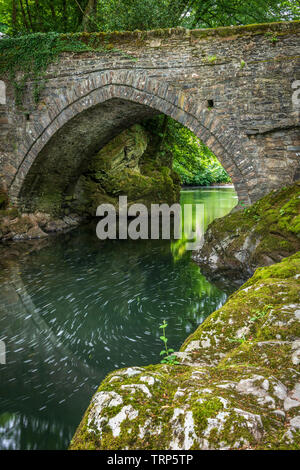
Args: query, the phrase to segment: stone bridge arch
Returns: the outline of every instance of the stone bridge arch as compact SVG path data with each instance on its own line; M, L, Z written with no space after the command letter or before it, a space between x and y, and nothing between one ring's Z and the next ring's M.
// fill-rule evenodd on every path
M240 200L250 204L271 190L292 182L300 176L299 153L299 110L295 108L292 99L295 84L299 78L300 56L296 53L300 45L300 22L292 22L190 31L182 28L144 32L98 34L96 39L114 46L105 52L64 53L58 62L49 66L45 75L45 86L37 107L31 96L35 81L28 81L23 110L18 109L14 97L12 84L4 77L6 88L6 104L0 107L0 186L7 190L13 203L25 207L38 187L42 192L48 183L60 185L60 190L65 191L75 180L89 158L118 133L144 118L161 112L170 116L194 132L215 154L232 179Z
M70 152L70 160L72 160L72 146L65 143L63 148L59 145L65 140L64 132L68 133L70 137L76 139L78 130L83 123L89 140L94 140L90 154L98 150L110 140L116 134L128 126L128 122L133 123L140 119L158 113L163 113L173 118L188 128L212 150L232 179L240 200L250 201L248 186L252 177L257 177L250 160L247 166L247 179L239 167L237 156L232 157L232 143L237 148L244 149L243 140L237 136L233 139L228 140L231 130L226 128L223 124L205 104L194 103L182 92L169 85L147 77L146 75L130 73L124 74L116 73L100 74L96 80L88 80L75 86L70 92L60 95L56 104L59 110L54 117L49 113L39 136L32 135L22 153L21 162L13 179L9 190L10 196L19 202L22 198L22 191L26 193L28 185L32 190L39 182L39 178L35 178L31 176L32 169L36 168L35 177L41 172L40 164L45 172L50 170L42 164L42 159L53 159L55 171L63 159L62 153ZM91 130L94 118L99 117L99 127L109 119L107 107L115 108L124 110L125 122L113 122L105 132L98 131L96 135ZM69 168L75 172L74 178L79 175L78 170L83 167L88 155L76 162L77 168ZM59 179L59 174L53 175L49 172L48 177L53 185L52 175ZM58 137L59 144L54 143Z

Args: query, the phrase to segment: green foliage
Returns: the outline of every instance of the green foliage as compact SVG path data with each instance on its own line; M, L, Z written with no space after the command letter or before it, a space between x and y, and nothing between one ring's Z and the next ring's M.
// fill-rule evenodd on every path
M207 62L212 63L213 63L217 60L217 56L213 55L214 56L207 56L206 58Z
M300 19L300 6L298 0L287 1L267 0L252 0L252 2L231 0L206 0L200 2L195 0L187 3L191 5L190 15L186 17L184 21L188 27L212 27L236 25L241 25L257 23L265 23L274 21Z
M270 42L272 43L276 43L278 40L278 35L277 37L276 33L268 32L266 33L265 34L265 35Z
M164 319L162 326L160 324L159 328L163 330L163 334L160 337L164 344L164 348L160 353L161 356L166 356L161 361L161 363L173 365L180 364L176 359L176 355L172 354L173 352L174 354L174 349L168 348L167 344L168 340L166 336L166 328L168 325Z
M0 42L0 74L7 74L14 85L17 103L19 106L22 102L22 98L26 82L30 79L34 81L34 94L35 102L39 101L40 92L43 88L43 77L47 67L58 59L61 53L66 52L81 52L90 51L123 53L105 43L103 44L102 38L95 34L76 33L76 34L64 35L54 32L48 33L39 33L16 37L11 37L3 38ZM135 57L126 56L135 61Z
M50 33L46 35L40 33L38 34L15 38L5 38L0 41L0 74L8 73L10 78L14 85L16 94L17 103L20 105L22 93L25 87L25 83L29 78L34 77L40 80L43 73L49 64L53 61L57 54L57 45L58 37L57 33ZM39 85L36 81L36 87Z
M157 151L159 159L165 159L173 161L173 169L180 177L183 184L186 185L207 186L213 183L226 183L232 181L213 153L188 129L172 119L159 116L146 122L146 128L153 134L157 134L160 138Z
M276 0L253 0L251 2L232 0L205 0L147 0L38 0L0 0L0 16L2 25L6 26L8 33L13 35L55 31L60 32L99 31L141 30L181 26L189 28L213 27L298 19L300 18L300 9L299 0L284 1Z
M105 0L99 3L97 20L100 28L104 31L116 31L125 30L129 31L138 30L147 30L157 28L175 27L181 24L181 19L185 6L185 2L181 0L145 0L141 1L131 0Z
M232 0L205 0L201 1L195 0L147 0L140 1L134 0L102 0L98 5L97 22L100 28L105 31L122 30L140 30L181 26L188 28L202 28L257 23L296 19L300 19L300 6L297 0L289 1L267 0L252 0L252 2Z
M2 22L8 26L7 32L12 35L36 33L37 32L74 32L82 30L83 20L83 14L86 8L88 0L12 0L0 0L0 17Z

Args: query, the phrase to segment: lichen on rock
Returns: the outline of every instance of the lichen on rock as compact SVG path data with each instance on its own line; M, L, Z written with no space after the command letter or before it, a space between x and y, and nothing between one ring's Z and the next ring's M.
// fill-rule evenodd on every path
M258 269L252 278L230 297L226 304L205 320L186 341L177 355L183 362L179 365L164 365L160 364L114 371L102 382L80 424L70 445L70 449L171 449L175 450L204 449L297 449L300 445L300 359L299 292L300 252L270 267Z

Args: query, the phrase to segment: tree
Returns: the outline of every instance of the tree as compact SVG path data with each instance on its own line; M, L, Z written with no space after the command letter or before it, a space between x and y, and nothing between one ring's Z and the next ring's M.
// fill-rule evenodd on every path
M232 25L239 25L252 23L276 21L287 19L300 19L300 9L299 0L284 1L272 0L251 0L251 2L243 0L146 0L140 2L135 0L104 0L98 4L98 13L102 16L98 18L101 29L106 31L162 28L180 26L189 28L212 27Z
M89 31L94 29L97 25L96 21L97 13L97 7L98 1L96 0L88 0L88 3L84 12L82 24L84 32L85 31Z
M54 31L59 32L93 31L140 30L181 26L189 28L212 27L284 20L300 19L300 0L251 0L251 2L243 0L112 0L0 0L0 23L5 23L9 28L10 34Z
M86 0L0 0L0 21L6 24L9 29L9 33L13 35L30 33L55 31L58 32L74 32L83 30L83 23L84 15L90 1ZM98 0L93 0L93 3L97 6ZM92 15L96 15L96 10L93 10ZM98 29L95 24L93 29Z

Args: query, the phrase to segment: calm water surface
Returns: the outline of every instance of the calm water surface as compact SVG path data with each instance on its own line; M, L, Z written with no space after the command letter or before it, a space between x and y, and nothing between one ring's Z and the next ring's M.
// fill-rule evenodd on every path
M225 302L227 294L210 283L190 259L191 252L185 250L183 241L113 241L101 242L95 237L95 224L56 237L45 247L28 255L2 272L0 278L0 339L6 342L6 365L0 364L0 449L66 449L93 394L107 373L117 368L134 365L145 365L159 362L161 346L159 326L164 318L169 324L167 333L170 347L178 349L186 337L212 312ZM204 223L205 227L215 218L227 214L238 201L233 188L182 190L181 203L201 203L205 205Z

